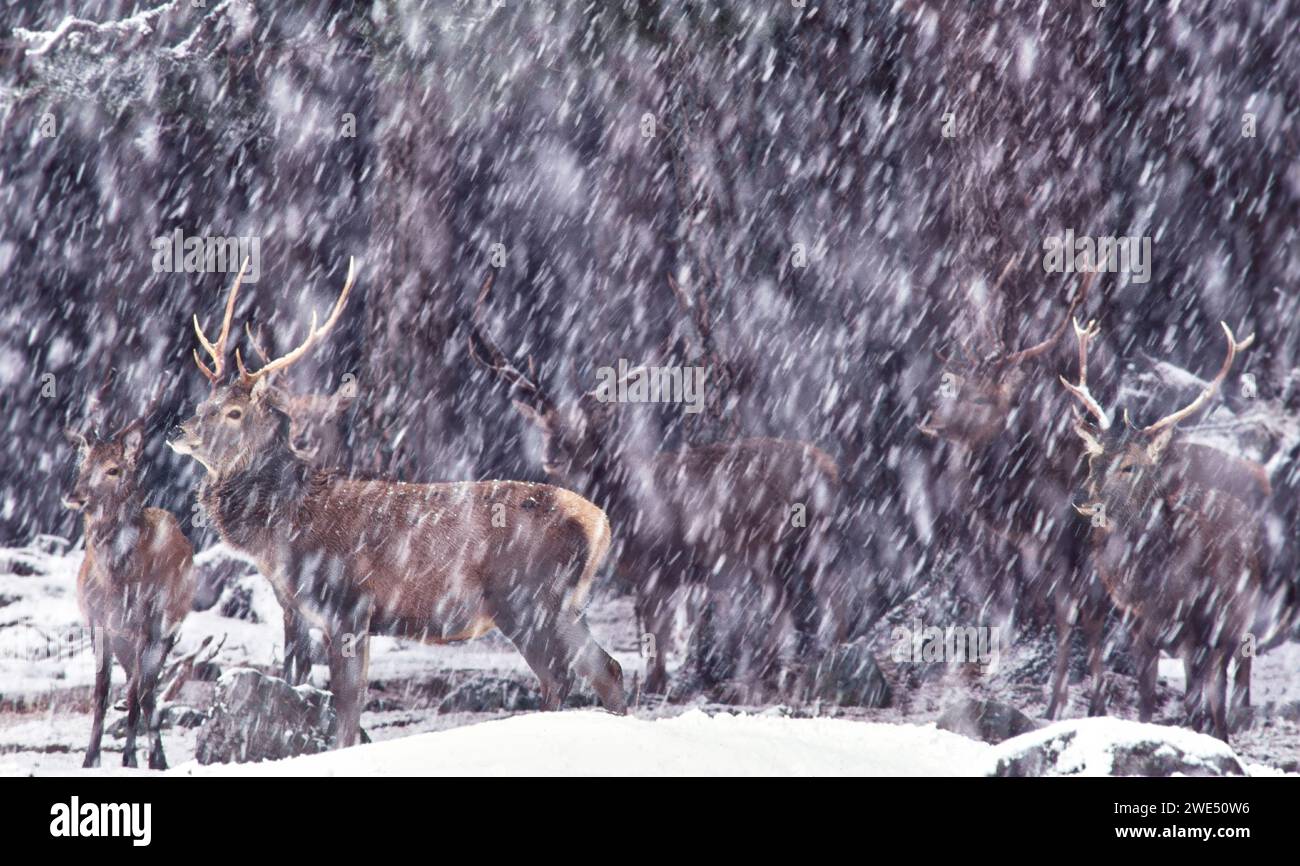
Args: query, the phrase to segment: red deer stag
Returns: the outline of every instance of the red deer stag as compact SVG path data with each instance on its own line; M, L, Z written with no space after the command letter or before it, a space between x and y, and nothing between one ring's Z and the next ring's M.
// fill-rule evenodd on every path
M980 358L963 344L964 365L947 358L937 400L918 429L953 446L950 464L960 483L959 519L975 533L972 549L982 591L1008 609L1050 609L1054 615L1058 644L1045 717L1054 719L1068 697L1068 671L1071 637L1076 626L1084 632L1093 687L1089 716L1104 713L1102 636L1108 606L1103 589L1093 580L1087 567L1086 534L1065 504L1067 495L1082 482L1081 465L1067 446L1070 434L1064 423L1044 420L1032 411L1036 401L1031 392L1035 382L1047 382L1049 377L1036 371L1060 341L1076 309L1084 303L1095 274L1083 276L1079 289L1059 325L1041 342L1019 350L998 349ZM999 283L1016 263L1011 260Z
M545 485L508 481L419 484L345 478L312 466L290 447L290 418L269 377L305 356L338 321L355 280L351 262L347 280L329 318L318 328L315 314L305 340L295 349L250 373L236 348L237 378L223 384L225 353L238 278L233 285L222 330L214 345L197 330L214 367L195 359L215 387L170 445L206 467L200 499L225 542L249 555L297 614L324 632L339 723L337 746L355 743L367 687L368 635L386 634L439 643L471 639L498 627L516 646L541 681L544 708L558 710L572 685L574 672L590 680L606 709L625 713L621 668L592 640L581 611L610 543L609 525L601 509L572 492Z
M191 606L195 588L192 567L192 548L173 515L164 510L145 507L138 481L144 422L137 420L109 439L98 439L70 429L66 435L79 450L79 474L72 492L64 498L65 506L83 512L86 551L77 582L78 601L92 634L96 667L92 731L83 767L98 767L114 657L120 662L128 677L126 738L122 765L136 767L136 733L142 716L151 739L148 767L166 769L156 700L159 678L180 626Z
M1264 642L1278 627L1284 586L1270 586L1262 573L1261 518L1272 494L1267 474L1261 465L1175 436L1178 424L1208 405L1229 373L1238 352L1252 345L1254 335L1238 342L1226 324L1227 354L1217 375L1189 405L1141 429L1131 425L1126 412L1120 429L1087 387L1087 343L1098 334L1094 324L1085 329L1075 322L1080 368L1079 383L1060 380L1094 419L1091 423L1076 412L1075 431L1084 442L1089 466L1085 504L1076 507L1092 524L1094 556L1101 578L1114 602L1132 620L1138 668L1140 720L1149 722L1154 711L1158 655L1161 649L1183 656L1186 675L1185 709L1190 726L1228 738L1227 677L1229 662L1236 656L1234 701L1248 702L1251 635Z
M830 508L838 486L838 467L828 455L808 443L767 438L740 439L668 452L649 451L621 438L615 405L601 388L583 394L567 405L558 405L542 387L529 357L524 373L489 336L483 309L493 280L488 275L473 309L469 347L472 357L516 392L515 407L543 434L545 452L542 467L552 480L584 494L604 507L622 533L614 556L618 575L632 586L636 615L644 633L653 639L644 688L649 693L667 692L666 658L674 600L680 590L705 587L748 624L747 646L728 647L722 652L747 690L760 689L776 672L779 651L778 628L786 614L792 617L799 639L798 656L806 659L821 628L834 632L833 611L820 594ZM736 641L738 629L719 630Z

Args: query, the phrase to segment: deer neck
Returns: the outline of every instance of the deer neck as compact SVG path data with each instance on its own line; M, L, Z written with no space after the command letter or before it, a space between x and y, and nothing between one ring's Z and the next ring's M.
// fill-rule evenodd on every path
M287 449L276 449L235 470L211 477L205 482L201 497L206 511L225 542L253 554L282 526L294 525L295 517L302 509L314 472L311 466Z
M109 574L121 574L132 553L140 547L139 541L147 528L144 513L143 498L138 491L133 491L125 497L111 502L98 502L88 507L84 516L84 526L87 548L94 553L96 560L105 564Z

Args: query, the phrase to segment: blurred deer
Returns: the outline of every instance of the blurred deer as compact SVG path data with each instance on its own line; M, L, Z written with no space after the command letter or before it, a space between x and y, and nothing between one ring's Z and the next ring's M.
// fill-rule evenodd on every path
M290 418L290 443L292 448L313 465L331 469L346 469L347 458L346 447L347 433L343 421L354 402L358 391L355 378L344 375L344 380L332 394L311 391L303 393L280 389L283 407ZM251 344L264 365L272 360L262 345L246 324L245 329Z
M195 359L214 389L170 444L178 452L192 456L208 470L199 496L225 542L249 555L299 616L323 631L329 654L330 680L338 715L337 745L355 743L367 688L368 636L374 632L437 643L468 640L498 627L514 643L541 681L544 708L559 709L577 674L591 681L603 705L612 712L625 713L621 668L593 641L581 613L596 573L610 545L609 525L601 509L572 492L544 485L507 481L418 484L345 478L311 465L292 448L284 398L268 379L305 356L338 322L355 280L351 262L347 280L329 318L318 328L315 313L306 339L296 349L250 372L235 349L238 377L224 383L226 345L242 272L232 287L220 336L212 344L194 324L213 367Z
M1113 601L1132 620L1138 667L1140 720L1149 722L1154 710L1159 650L1182 656L1186 675L1185 709L1189 725L1228 740L1227 678L1229 662L1235 658L1234 703L1248 705L1251 660L1256 642L1265 643L1294 615L1286 610L1287 581L1266 581L1263 571L1262 518L1272 494L1268 477L1262 465L1177 437L1177 425L1208 405L1230 372L1237 353L1253 344L1253 335L1239 342L1224 323L1228 352L1217 375L1189 405L1142 428L1131 425L1126 412L1119 428L1087 387L1087 343L1098 334L1094 325L1084 328L1075 322L1080 368L1078 384L1060 379L1092 418L1091 423L1076 411L1074 430L1084 443L1089 469L1084 489L1088 500L1075 508L1091 520L1096 566Z
M1043 341L1015 351L1001 346L981 356L962 343L964 363L947 358L937 401L919 427L922 433L954 445L951 462L965 499L959 509L974 531L975 561L983 589L1006 609L1050 609L1054 617L1058 643L1045 717L1054 719L1068 697L1068 670L1071 639L1076 626L1083 630L1094 689L1088 715L1104 713L1102 636L1108 605L1104 592L1088 571L1086 533L1068 511L1068 494L1082 483L1082 466L1067 447L1070 434L1060 419L1044 419L1033 413L1040 402L1031 389L1050 380L1042 365L1060 341L1075 310L1084 303L1095 274L1084 275L1076 295L1059 323ZM1000 285L1016 262L1013 258L998 280Z
M81 610L91 630L96 666L92 731L83 767L98 767L114 657L120 662L128 677L126 738L122 765L136 767L136 735L142 716L152 741L147 765L152 769L166 769L156 700L160 674L193 598L192 548L173 515L164 510L144 507L139 481L139 462L143 441L143 420L137 420L109 439L97 439L72 429L66 435L79 451L79 474L72 492L65 497L65 506L83 512L86 552L78 577L77 594Z
M838 488L838 469L833 459L810 443L768 438L736 439L669 452L645 451L621 433L616 405L596 388L561 406L543 389L529 357L525 369L513 363L493 340L484 321L484 305L493 281L489 274L472 310L470 355L515 392L514 407L543 435L543 469L551 479L600 503L621 531L614 557L617 573L632 587L636 618L654 650L648 657L644 691L663 694L668 688L665 654L670 646L670 621L678 591L701 587L719 598L750 632L744 643L721 651L747 689L759 689L777 672L780 624L787 615L794 620L800 661L808 659L819 637L826 643L843 639L836 609L826 590L829 512ZM734 629L727 635L733 641L742 639Z
M344 419L357 395L356 380L347 377L333 394L312 392L298 393L276 388L278 405L289 418L289 447L311 465L324 469L337 470L345 468L347 432L344 428ZM295 604L290 599L278 598L283 612L284 646L283 679L294 685L302 684L310 675L312 664L312 643L309 624L299 617ZM246 322L245 331L251 344L264 365L271 363L272 359Z

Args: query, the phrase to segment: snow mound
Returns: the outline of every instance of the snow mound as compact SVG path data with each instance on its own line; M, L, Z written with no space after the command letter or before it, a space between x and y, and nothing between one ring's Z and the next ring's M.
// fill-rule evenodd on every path
M1161 776L1184 775L1211 776L1246 775L1245 768L1229 746L1216 738L1185 729L1104 717L1064 721L1008 740L991 749L991 776Z
M928 726L867 723L834 719L794 719L775 715L709 714L696 710L676 717L651 721L593 711L535 713L331 752L257 764L200 766L191 762L171 772L186 775L294 776L429 775L695 776L979 775L987 765L987 745Z

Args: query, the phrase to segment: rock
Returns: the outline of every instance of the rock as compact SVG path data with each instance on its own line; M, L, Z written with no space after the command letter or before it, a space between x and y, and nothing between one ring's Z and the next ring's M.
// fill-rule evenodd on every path
M229 670L219 681L207 723L199 729L195 758L202 764L271 760L328 750L333 740L336 720L330 693L308 686L291 687L286 681L247 668Z
M889 706L892 700L891 686L877 663L867 639L839 645L824 657L808 674L808 685L802 696L807 703L820 702L837 706L878 708Z
M1241 762L1226 743L1206 735L1179 728L1101 717L1063 721L1006 741L993 750L989 775L1007 777L1073 776L1244 776L1246 772Z
M440 701L438 713L467 712L485 712L539 710L541 706L541 698L534 684L488 674L478 674L457 685ZM586 696L575 689L566 700L566 707L585 703Z
M208 717L206 713L196 708L179 704L170 704L162 708L162 727L167 728L175 727L188 728L195 728L204 724Z
M1288 721L1295 722L1300 722L1300 701L1292 701L1278 705L1275 710L1277 716Z
M965 699L949 706L941 715L936 723L938 728L994 744L1038 729L1042 725L1014 707L998 701L974 699Z
M63 537L47 534L38 534L32 541L32 547L44 554L57 557L66 555L71 547L71 542Z
M256 573L254 567L244 558L223 544L218 544L198 554L194 559L194 570L196 582L196 591L192 609L198 611L208 610L221 601L228 587L240 578Z

